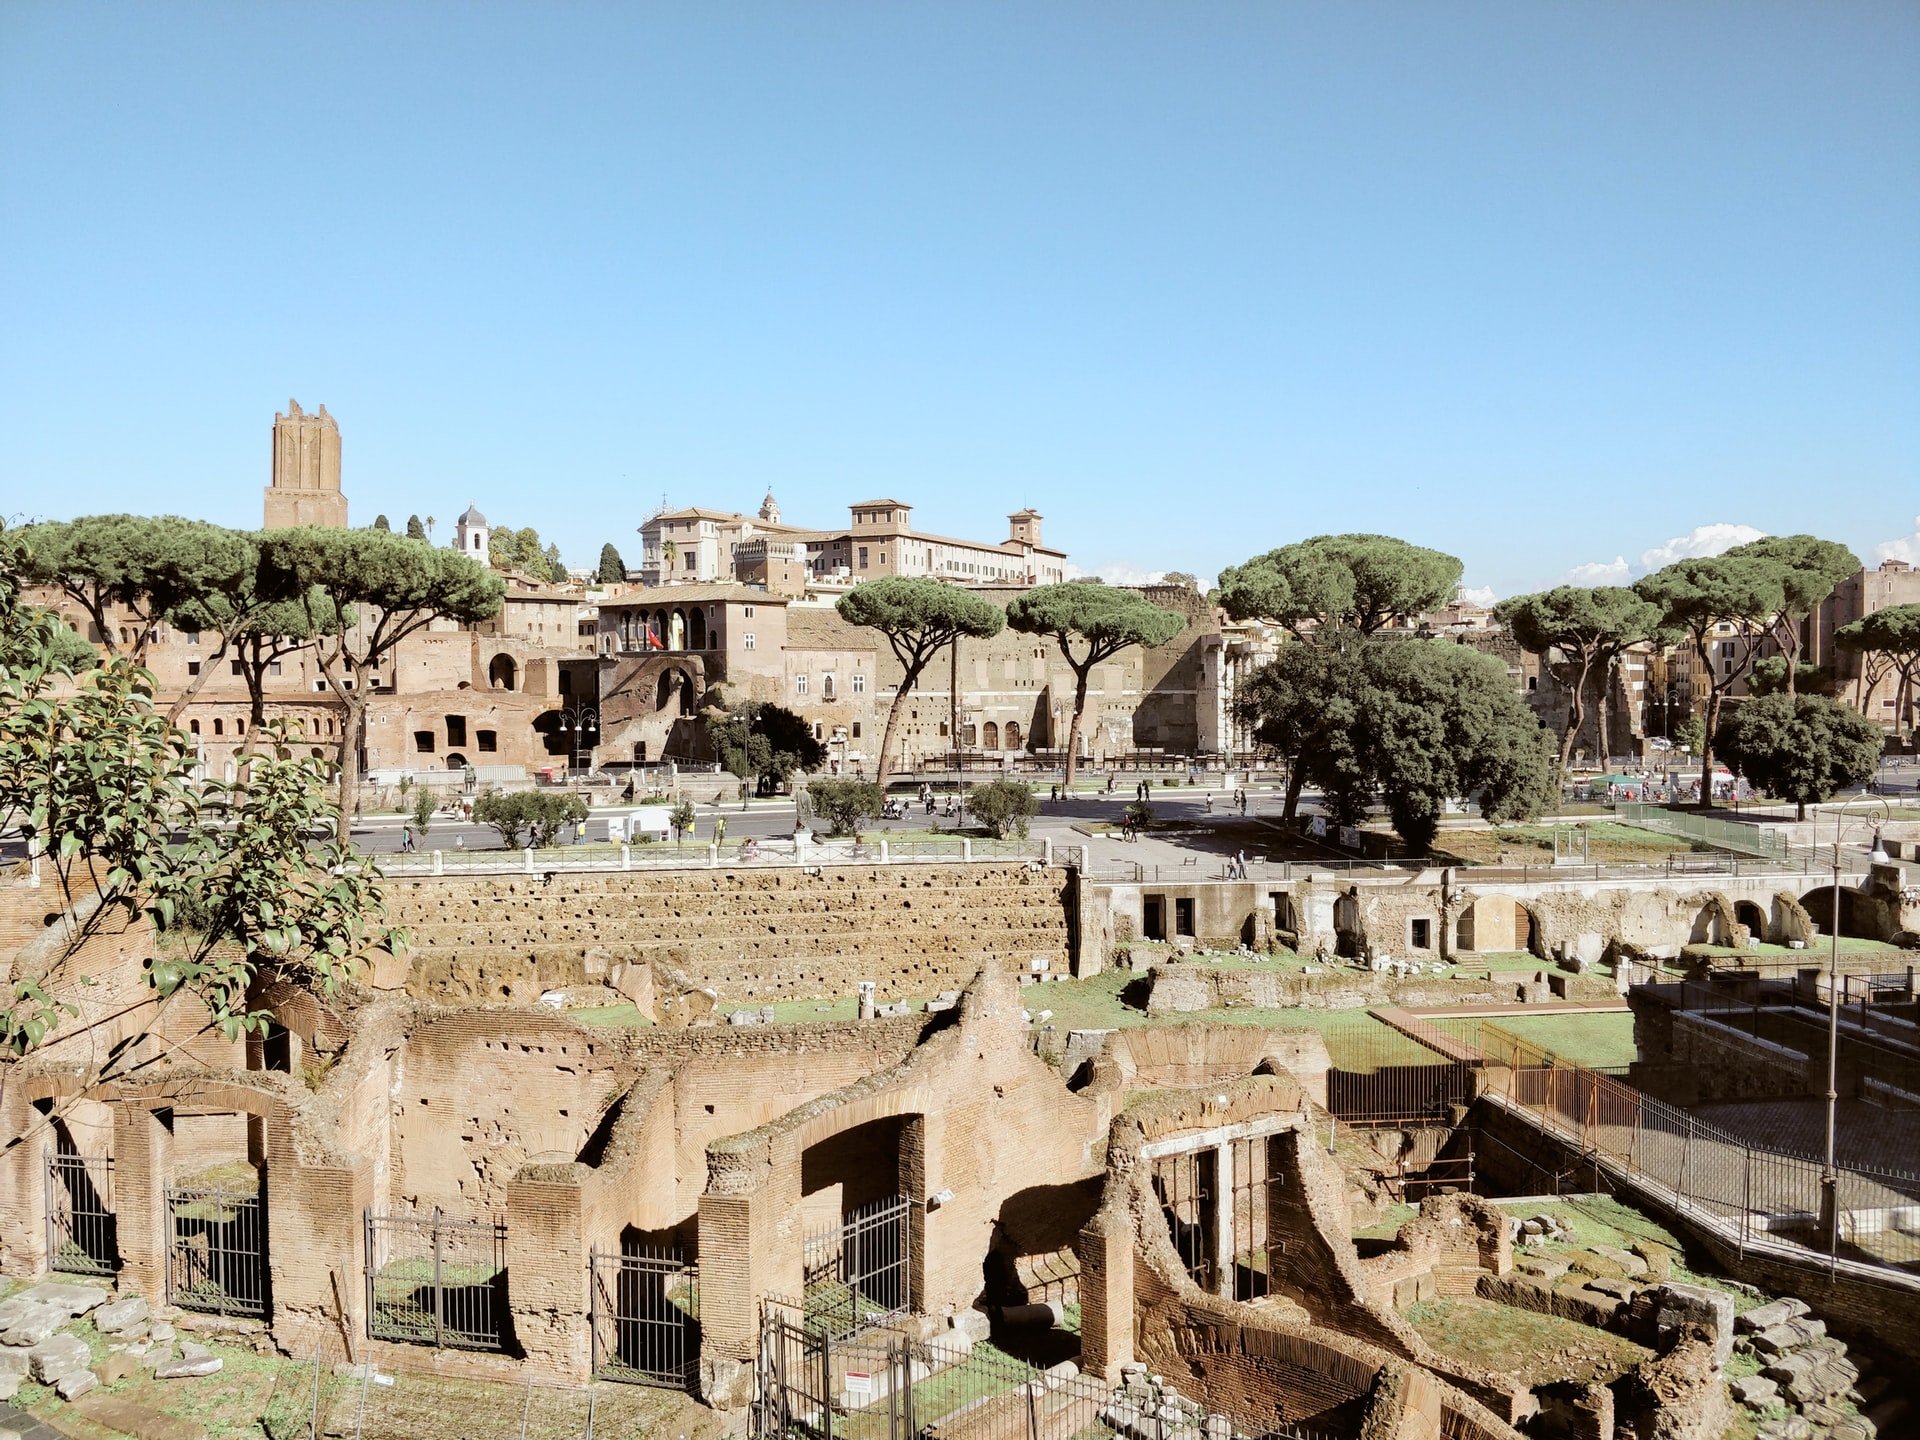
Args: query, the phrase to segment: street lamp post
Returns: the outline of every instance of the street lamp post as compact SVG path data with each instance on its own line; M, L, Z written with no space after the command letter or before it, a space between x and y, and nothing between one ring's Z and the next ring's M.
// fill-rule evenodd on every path
M1833 846L1830 927L1830 956L1827 999L1829 1014L1824 1164L1821 1179L1821 1227L1831 1255L1836 1254L1840 1228L1837 1189L1837 1068L1838 1022L1840 1008L1838 959L1841 922L1841 841L1849 800L1836 808ZM1869 864L1885 863L1888 857L1881 844L1879 829L1876 825L1873 847L1868 856ZM1866 797L1881 806L1883 822L1890 812L1884 800Z
M597 740L599 719L597 709L588 705L577 704L571 707L562 706L560 713L559 729L562 734L571 734L571 755L569 771L578 769L582 742L589 735L597 738L585 741L589 755Z

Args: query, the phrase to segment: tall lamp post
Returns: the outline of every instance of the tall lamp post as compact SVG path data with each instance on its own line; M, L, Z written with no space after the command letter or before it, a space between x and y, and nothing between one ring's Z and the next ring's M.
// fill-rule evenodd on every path
M571 707L561 707L559 727L561 734L571 734L571 754L570 771L579 768L579 759L583 741L590 756L599 732L599 718L597 709L591 706L577 704Z
M1841 839L1847 818L1848 800L1836 808L1833 848L1828 1001L1829 1017L1824 1163L1821 1178L1821 1225L1830 1255L1836 1254L1840 1228L1836 1165L1838 1020L1840 1008L1838 959L1841 922ZM1875 826L1873 846L1867 857L1870 864L1886 863L1889 857L1881 845L1879 825ZM1885 801L1872 797L1857 797L1881 806L1883 823L1890 813Z

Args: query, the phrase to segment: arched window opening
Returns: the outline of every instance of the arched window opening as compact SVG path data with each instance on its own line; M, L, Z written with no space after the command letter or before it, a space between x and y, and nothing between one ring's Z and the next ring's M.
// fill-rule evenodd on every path
M488 673L489 683L492 688L509 691L516 690L517 674L517 664L510 655L502 653L495 656L490 663Z
M1019 750L1021 746L1021 731L1018 722L1008 721L1004 729L1005 747L1008 751Z
M982 750L993 751L999 749L999 728L995 722L985 722L982 728Z

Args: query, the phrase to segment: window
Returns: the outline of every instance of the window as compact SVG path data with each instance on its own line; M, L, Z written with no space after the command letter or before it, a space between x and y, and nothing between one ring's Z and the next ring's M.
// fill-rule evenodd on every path
M223 720L219 718L215 718L212 723L213 725L213 735L220 736L224 734L224 725Z
M887 553L883 548L879 554L879 562L881 565L885 565L887 560Z
M466 718L462 716L448 716L445 721L447 733L447 742L450 747L461 747L467 744L467 733Z
M326 693L328 689L328 684L324 678L318 678L313 681L313 688L316 693Z
M829 672L822 677L821 694L823 700L832 701L835 697L835 677L833 673Z
M805 697L808 692L808 676L804 673L795 675L795 695Z
M244 664L240 659L235 659L230 662L231 673L236 676L240 676L244 675Z
M865 673L857 670L852 674L852 693L862 695L865 691Z
M194 630L184 632L186 645L197 646L201 643L201 632ZM126 633L123 629L122 634L123 642L126 637Z
M236 734L245 735L245 720L236 719Z
M187 662L187 673L191 676L196 676L200 674L201 668L201 663L196 660Z
M745 605L743 608L743 614L744 618L753 618L755 613L755 608L751 605Z
M685 554L683 570L692 571L696 568L696 554L690 551Z
M1412 949L1426 950L1432 948L1432 921L1423 917L1411 919L1409 930L1409 944Z
M977 735L976 726L970 723L962 726L962 743L967 748L974 748L977 743Z
M190 721L190 733L198 736L201 732L201 725L199 720L195 719Z
M869 562L869 548L864 546L859 548L858 557L858 563L860 568L868 568Z
M743 635L743 648L747 650L753 650L755 647L755 636L752 632L748 632Z
M813 737L818 741L824 739L824 728L822 722L815 721L812 726Z
M851 737L856 740L861 738L862 730L861 722L853 721L851 727ZM941 728L941 734L945 733L944 723Z
M430 754L435 753L436 745L436 736L432 730L420 730L413 733L417 753Z
M484 753L493 753L497 751L497 735L495 731L482 729L476 732L477 750Z

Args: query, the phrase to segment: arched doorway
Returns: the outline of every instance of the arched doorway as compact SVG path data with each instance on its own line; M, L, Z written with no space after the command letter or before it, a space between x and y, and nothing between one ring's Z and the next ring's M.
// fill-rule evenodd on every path
M1767 923L1766 914L1758 904L1748 899L1735 902L1735 917L1737 922L1747 928L1751 937L1764 942L1767 934Z
M982 728L982 743L981 748L986 751L994 751L999 749L999 727L995 722L987 721Z
M458 753L451 753L445 758L448 770L464 770L468 765L467 758Z
M1018 751L1021 747L1021 730L1018 721L1008 721L1004 727L1005 748L1010 751Z
M688 649L701 650L706 649L706 624L704 610L696 606L689 614L688 631Z
M695 696L693 678L683 669L674 668L661 671L656 684L655 710L666 711L678 697L678 714L685 716L694 713Z
M517 665L511 656L503 653L495 655L489 664L488 677L491 688L509 691L516 690Z

